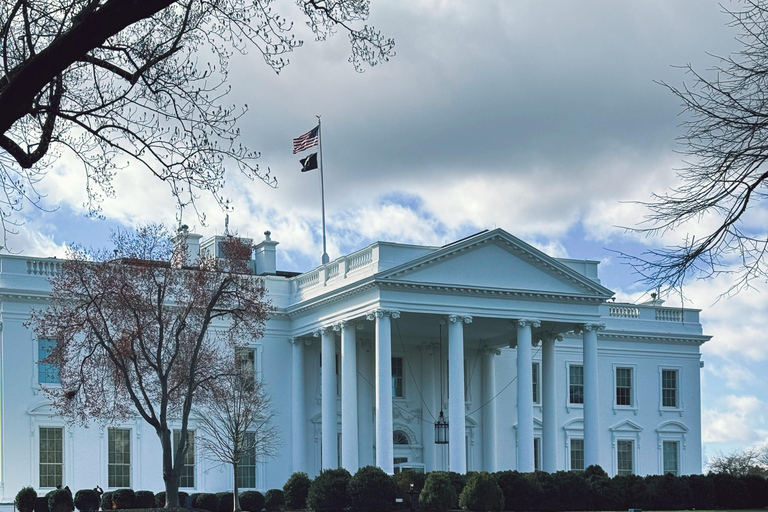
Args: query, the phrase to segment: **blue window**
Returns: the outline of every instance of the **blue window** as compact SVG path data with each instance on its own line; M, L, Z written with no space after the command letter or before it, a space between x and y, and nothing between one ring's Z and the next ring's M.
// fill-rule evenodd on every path
M59 368L50 363L42 362L53 350L56 346L56 342L52 340L46 340L42 339L38 341L38 382L42 384L60 384L59 373Z

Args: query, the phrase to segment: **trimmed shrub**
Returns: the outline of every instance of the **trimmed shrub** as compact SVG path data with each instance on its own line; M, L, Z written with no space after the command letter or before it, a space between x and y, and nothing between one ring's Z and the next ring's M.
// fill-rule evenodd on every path
M707 476L712 479L713 485L713 501L709 508L732 509L745 508L747 488L746 484L739 478L735 476L727 474L711 474Z
M307 497L307 507L317 512L323 512L340 511L346 508L348 504L348 496L347 491L351 476L347 469L340 468L338 469L332 469L322 470L318 476L312 483L309 489Z
M102 494L100 501L101 509L104 511L113 510L113 504L112 500L113 492L111 491L107 491ZM164 496L163 498L163 507L164 505Z
M100 505L100 496L94 489L81 489L76 492L74 498L74 504L78 511L83 512L98 512Z
M140 490L135 493L135 507L139 509L154 508L155 504L155 496L153 492L145 490Z
M20 512L32 512L34 511L37 498L37 494L33 487L23 487L17 494L14 501L15 508Z
M427 475L424 487L419 497L419 507L430 512L445 512L450 509L456 508L458 501L457 495L448 473L443 471L433 471Z
M536 501L536 491L524 474L517 471L498 471L494 475L503 493L505 502L504 510L509 511L527 511L535 509Z
M582 472L568 471L559 471L551 475L552 496L549 501L556 510L587 510L591 504L589 489Z
M265 501L264 508L269 512L273 512L278 511L283 509L285 504L285 499L283 490L279 489L269 489L265 495Z
M689 500L689 495L688 481L667 473L666 475L655 475L646 477L646 482L651 499L650 508L657 510L681 510L687 507Z
M178 493L180 506L183 507L186 505L187 500L190 496L189 494L183 491L179 491Z
M255 491L245 491L239 495L239 498L241 509L248 512L261 512L265 504L265 497L261 492Z
M47 494L48 498L48 507L50 512L73 512L75 508L71 491L67 487L63 489L57 489Z
M130 509L135 508L135 493L132 489L128 488L113 490L112 500L114 509Z
M449 478L453 487L454 487L457 497L461 494L467 482L468 474L461 474L454 472L448 472ZM452 507L456 509L456 506Z
M418 498L424 486L426 478L426 474L409 469L406 469L392 476L396 486L397 498L404 499L403 503L408 504L410 501L413 495L418 502ZM413 489L411 493L411 484L413 484Z
M283 489L285 500L285 505L288 510L299 510L307 508L307 497L312 481L305 472L296 472L292 474L284 485Z
M48 495L44 496L37 496L35 504L35 512L49 512L48 507Z
M763 508L768 506L768 480L761 476L752 474L743 476L742 479L745 484L747 489L744 506L748 508Z
M632 508L648 509L651 508L651 496L646 479L637 475L627 475L625 476L617 476L612 479L607 500L611 505L610 510L622 510Z
M218 505L217 512L232 512L234 508L234 497L232 492L220 492L215 494L216 496Z
M381 468L374 466L366 466L359 469L349 482L348 489L350 507L356 512L392 512L395 508L395 500L397 496L397 489L394 479L385 473Z
M217 512L219 504L218 502L218 498L215 494L209 493L197 493L192 495L192 507L208 511L209 512Z
M471 475L459 498L459 504L462 509L479 512L484 512L489 511L494 512L503 510L504 504L504 496L502 491L495 478L489 472L479 472Z

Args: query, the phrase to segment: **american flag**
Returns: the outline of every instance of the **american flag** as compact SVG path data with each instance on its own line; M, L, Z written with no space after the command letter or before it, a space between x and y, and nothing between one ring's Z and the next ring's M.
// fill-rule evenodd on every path
M319 125L308 132L294 139L293 140L293 154L296 154L309 148L317 145L319 140Z

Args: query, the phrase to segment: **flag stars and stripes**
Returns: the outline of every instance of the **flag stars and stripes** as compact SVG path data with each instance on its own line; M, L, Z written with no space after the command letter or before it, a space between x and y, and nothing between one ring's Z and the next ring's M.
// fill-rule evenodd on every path
M312 147L318 145L319 139L319 125L314 128L306 133L298 137L293 139L293 155Z

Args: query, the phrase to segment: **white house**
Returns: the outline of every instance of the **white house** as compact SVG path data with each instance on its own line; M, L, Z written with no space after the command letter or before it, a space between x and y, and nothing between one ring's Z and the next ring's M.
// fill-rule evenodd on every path
M697 473L701 471L700 345L710 338L702 334L697 310L662 307L659 301L640 305L612 302L613 292L599 282L597 261L552 258L499 228L440 247L378 242L300 275L275 270L276 242L269 237L255 246L253 268L264 280L275 309L263 339L254 340L241 356L265 382L273 401L284 443L278 457L267 461L245 460L240 475L240 488L280 488L294 470L316 475L322 468L342 466L353 472L361 466L374 464L391 473L405 467L432 470L578 470L599 463L610 474ZM49 288L47 278L58 270L61 260L4 255L0 259L0 309L2 356L0 371L0 487L3 503L10 503L20 487L31 485L43 491L61 483L75 489L95 487L162 490L159 440L141 419L109 427L72 427L51 413L40 385L55 385L56 373L37 362L50 347L24 326L32 308L44 306ZM229 468L213 465L194 449L189 453L181 488L189 493L232 489ZM435 423L442 411L448 424L448 444L435 444ZM198 234L189 236L191 252L214 250L216 238L200 243Z

